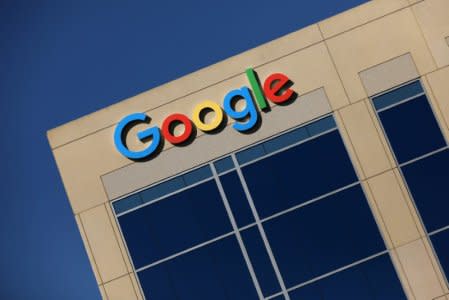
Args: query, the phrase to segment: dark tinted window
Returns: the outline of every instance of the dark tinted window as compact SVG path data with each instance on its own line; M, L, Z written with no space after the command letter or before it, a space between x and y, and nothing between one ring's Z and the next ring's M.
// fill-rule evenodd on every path
M246 196L242 187L241 182L235 170L234 171L221 176L220 175L220 180L226 195L226 197L229 203L235 219L239 227L247 225L255 221L252 213Z
M406 298L398 278L393 267L389 256L386 254L332 275L326 278L295 290L290 293L291 300L338 300L342 299L347 300L405 300Z
M442 267L447 276L449 276L449 230L445 230L434 235L431 238L434 248L437 253Z
M373 99L376 110L380 110L381 109L389 106L417 95L424 92L421 85L419 81L416 81L411 83L384 94Z
M263 147L264 147L267 153L270 153L281 149L300 141L310 137L306 127L302 127L291 131L269 140L263 143Z
M134 194L132 195L127 197L123 199L117 201L113 203L114 211L115 209L116 214L126 211L135 207L143 203L142 202L142 201L139 194Z
M276 276L267 252L257 226L252 228L242 231L241 235L247 250L249 256L257 277L263 293L265 297L275 294L281 290L279 283Z
M332 132L249 165L241 168L261 218L266 217L283 210L357 181L352 165L338 131Z
M446 144L429 104L425 95L423 95L415 99L387 110L380 112L379 116L393 149L399 163L403 163L410 160L445 146Z
M449 149L443 151L403 167L402 170L414 200L417 206L428 231L430 232L445 226L449 224L449 219L448 215L449 209L449 194L447 189L449 182Z
M377 227L372 217L371 212L360 186L358 185L321 200L315 203L293 211L263 223L268 238L287 287L293 286L384 250L385 248Z
M214 165L218 174L219 174L226 171L231 169L234 168L234 164L230 156L228 156L226 157L221 159L215 162L214 161Z
M307 130L308 131L310 136L313 136L336 127L336 124L332 115L312 123L306 126Z
M185 181L186 186L194 184L197 182L204 180L210 177L212 177L212 172L209 165L207 165L200 168L194 170L183 175L184 183Z
M138 273L142 288L147 299L164 300L182 299L209 300L222 300L237 299L254 300L258 299L255 288L235 237L231 236L168 261Z
M140 193L143 202L149 202L156 199L166 195L180 189L185 187L185 183L182 177L183 176L177 176L177 177L170 179L159 184L155 186L149 188L141 192Z
M232 231L230 223L216 185L212 180L184 191L142 208L119 217L119 221L132 258L136 268L138 268L218 236Z
M292 130L270 139L266 141L236 153L236 157L239 164L243 164L273 152L300 142L306 139L336 128L336 124L333 116L327 116L304 126Z
M247 149L241 151L237 154L236 155L237 160L240 165L258 158L266 154L266 152L262 144L258 144Z

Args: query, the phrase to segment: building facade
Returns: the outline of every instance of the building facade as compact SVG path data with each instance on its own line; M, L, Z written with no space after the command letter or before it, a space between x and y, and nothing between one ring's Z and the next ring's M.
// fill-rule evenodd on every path
M48 138L103 299L384 299L449 300L449 153L449 0L374 0L363 5L268 43L49 131Z

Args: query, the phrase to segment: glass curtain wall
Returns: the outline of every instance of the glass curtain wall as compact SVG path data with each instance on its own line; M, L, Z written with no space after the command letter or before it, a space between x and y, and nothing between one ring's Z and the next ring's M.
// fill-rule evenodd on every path
M147 299L208 299L245 299L406 299L400 283L361 186L332 116L330 115L257 144L150 187L130 196L113 202L113 207L141 288Z

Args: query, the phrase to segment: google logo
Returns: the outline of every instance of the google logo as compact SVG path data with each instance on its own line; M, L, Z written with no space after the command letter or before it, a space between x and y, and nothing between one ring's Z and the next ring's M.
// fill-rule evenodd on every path
M226 94L223 101L223 108L216 103L209 100L200 103L194 107L191 117L191 119L185 115L180 113L174 113L166 117L163 122L161 128L156 126L148 128L137 133L138 139L143 142L151 138L151 142L145 149L138 151L130 150L126 145L126 135L130 128L140 123L149 123L150 119L145 113L134 113L125 117L118 123L114 133L114 142L117 149L123 156L133 160L139 160L148 158L156 152L164 139L174 145L181 145L195 138L196 128L206 133L211 133L217 131L223 124L227 115L236 121L231 127L240 132L247 132L255 127L259 120L259 113L257 109L256 103L260 110L269 110L267 99L276 104L284 104L293 98L297 94L291 89L292 83L287 76L281 73L273 73L266 78L262 87L259 83L256 72L250 68L245 72L252 90L246 86L231 91ZM236 110L236 102L239 100L244 100L245 106L242 110ZM184 129L181 134L175 135L174 130L177 125L183 125ZM213 119L206 121L205 114L213 112Z

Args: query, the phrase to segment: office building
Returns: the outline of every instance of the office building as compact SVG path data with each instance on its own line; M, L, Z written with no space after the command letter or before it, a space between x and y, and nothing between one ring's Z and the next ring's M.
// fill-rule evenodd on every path
M101 293L105 299L245 299L385 299L448 300L449 252L449 85L449 0L374 0L350 10L56 128L48 132L48 138Z

